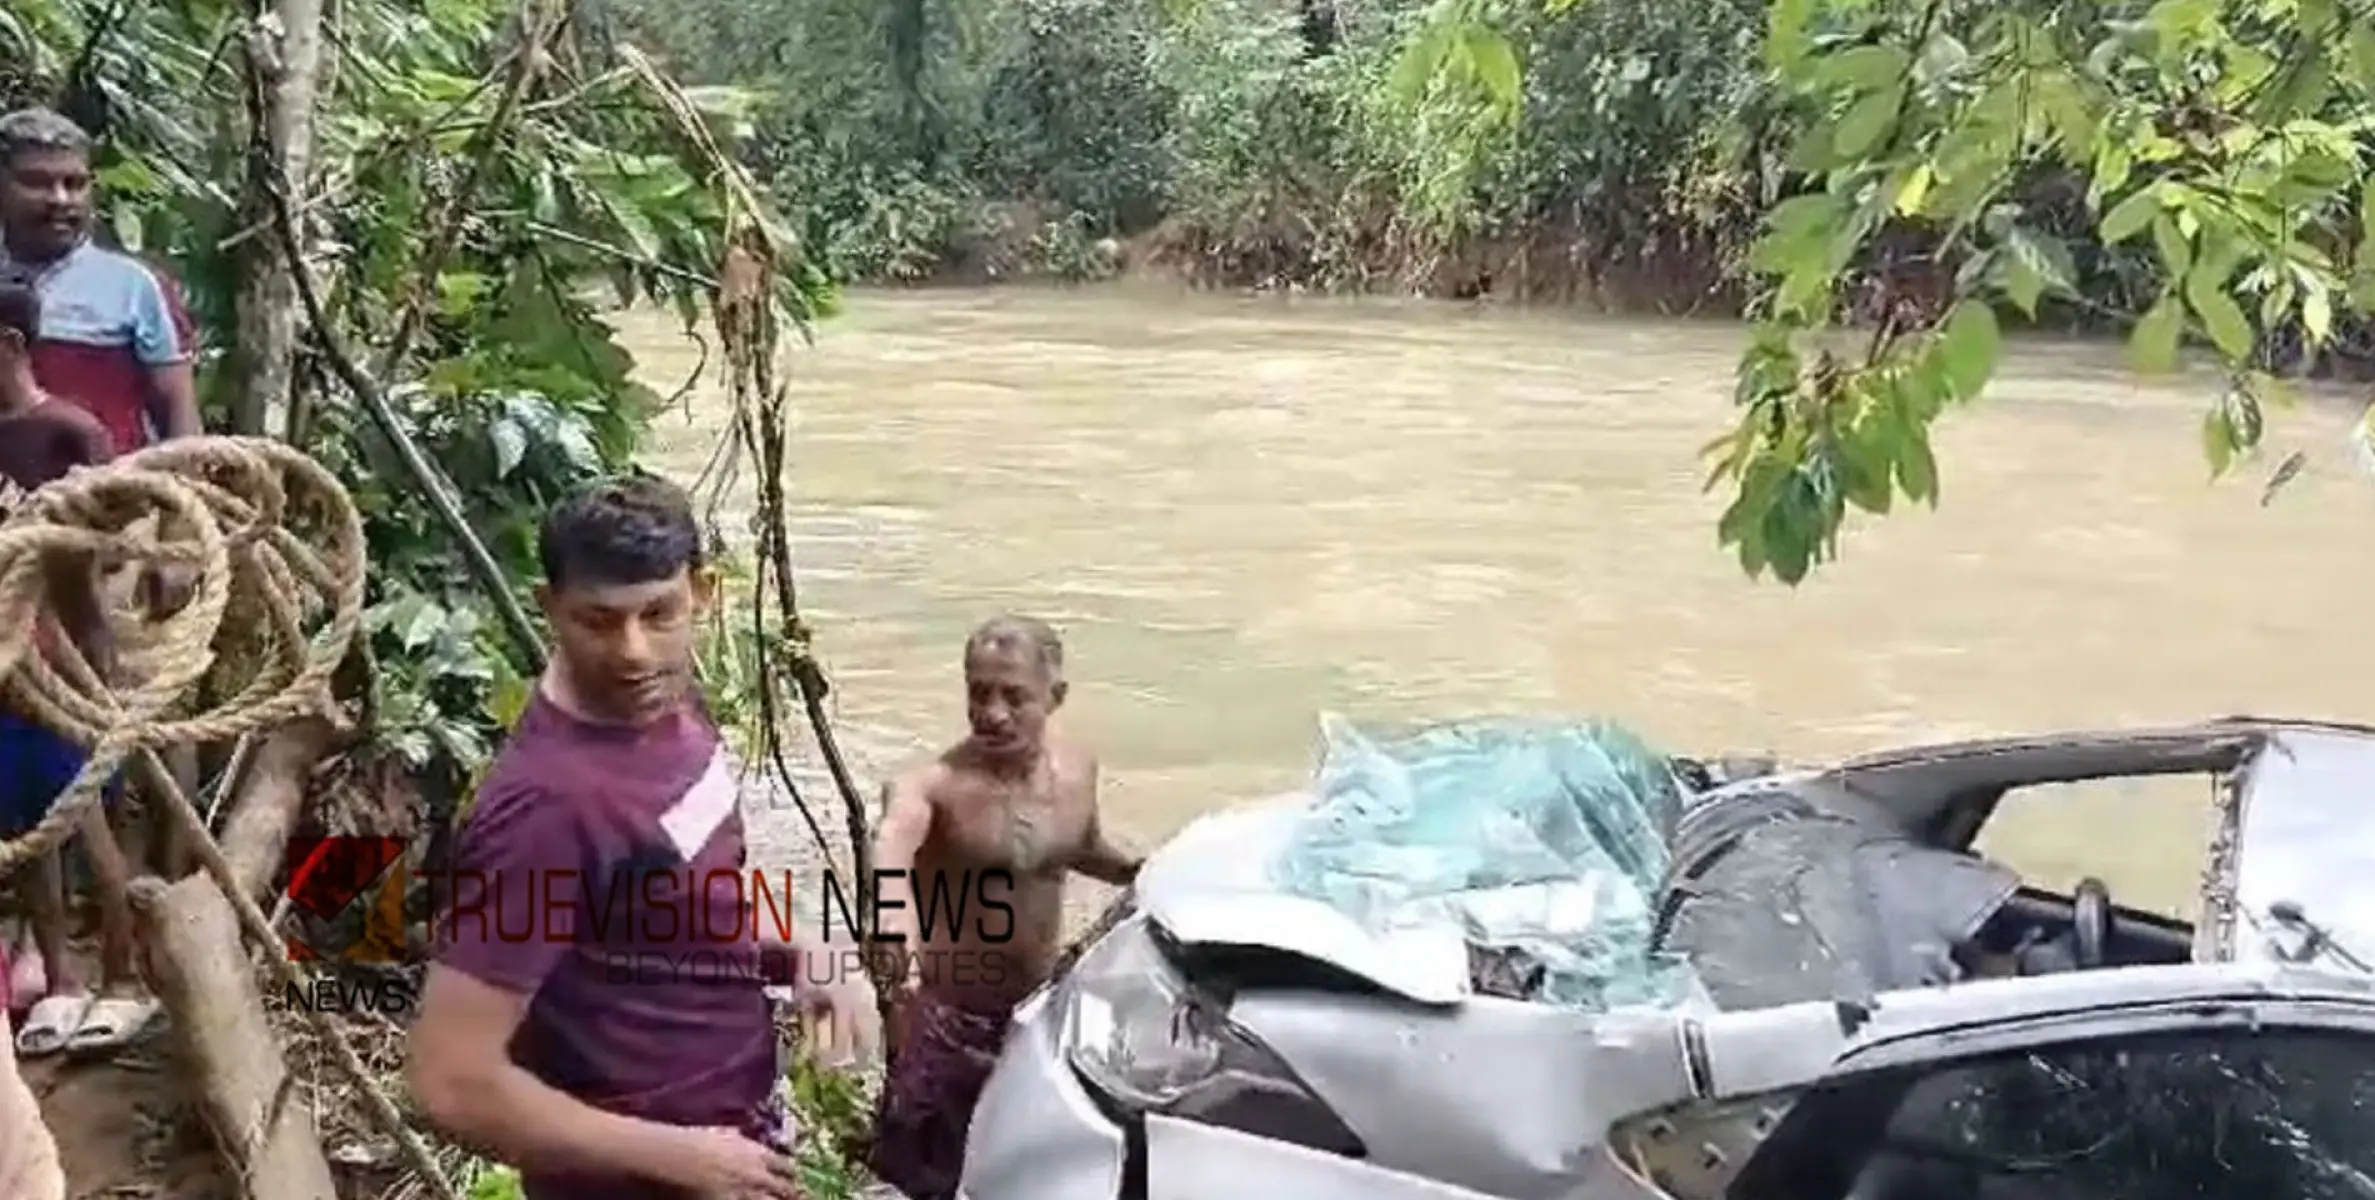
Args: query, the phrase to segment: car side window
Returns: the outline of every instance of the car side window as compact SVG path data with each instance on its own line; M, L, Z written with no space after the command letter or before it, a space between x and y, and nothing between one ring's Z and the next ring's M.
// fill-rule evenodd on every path
M1975 850L2017 871L2028 885L2068 895L2080 879L2092 876L2104 882L2113 901L2126 908L2189 920L2197 918L2199 877L2215 830L2214 779L2206 773L2097 779L2018 788L2005 795L1980 833Z
M1860 1074L1809 1089L1724 1191L1725 1200L2332 1200L2366 1195L2375 1162L2375 1035L2332 1029L2232 1027L2091 1039L2032 1051Z

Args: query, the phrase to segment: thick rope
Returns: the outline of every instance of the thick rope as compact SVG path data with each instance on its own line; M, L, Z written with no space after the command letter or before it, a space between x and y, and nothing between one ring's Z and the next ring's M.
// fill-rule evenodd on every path
M340 483L313 459L279 442L261 438L201 437L166 442L98 467L79 469L19 499L0 528L0 703L88 748L81 771L34 830L0 847L0 879L68 840L133 753L173 745L224 741L311 714L335 715L329 684L360 623L365 562L361 517ZM199 577L190 602L144 637L139 678L104 682L64 638L38 639L36 628L51 624L49 581L55 569L78 569L94 555L103 568L135 562L195 565ZM250 673L233 694L199 713L177 711L222 654ZM308 618L327 612L319 630L307 635ZM63 652L36 652L44 639Z
M341 484L315 461L274 440L220 437L174 440L99 467L80 469L31 493L14 493L0 530L0 703L90 749L87 763L34 830L0 847L0 880L69 839L128 760L171 792L167 799L186 823L199 820L153 756L159 746L226 740L315 713L337 719L329 684L360 623L365 560L361 518ZM104 683L67 639L36 637L43 625L56 630L49 585L54 571L118 567L128 563L192 563L199 571L194 597L143 640L139 678ZM0 1045L0 1196L39 1200L64 1194L56 1145L17 1069L12 1045ZM235 693L202 713L177 713L221 654L251 673ZM229 873L209 841L199 852L219 874ZM326 610L321 629L309 638L305 623Z

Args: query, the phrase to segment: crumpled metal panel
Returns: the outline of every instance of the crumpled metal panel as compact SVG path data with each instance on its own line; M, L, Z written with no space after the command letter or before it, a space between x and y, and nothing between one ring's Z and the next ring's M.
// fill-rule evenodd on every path
M1864 996L1891 989L1947 982L1961 977L1950 950L1971 936L2019 886L2015 873L1995 864L1921 846L1846 818L1803 814L1751 828L1691 878L1675 883L1685 893L1673 903L1660 948L1688 954L1713 1001L1724 1010Z

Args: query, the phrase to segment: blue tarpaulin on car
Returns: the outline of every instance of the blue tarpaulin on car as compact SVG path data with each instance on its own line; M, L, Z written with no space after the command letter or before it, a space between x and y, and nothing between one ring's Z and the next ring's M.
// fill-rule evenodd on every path
M1589 1009L1679 1003L1697 990L1687 963L1651 953L1653 905L1667 866L1667 843L1684 796L1665 758L1615 723L1485 719L1434 725L1388 736L1365 733L1337 714L1322 714L1325 750L1311 805L1273 868L1285 890L1327 902L1375 933L1438 922L1456 922L1477 951L1518 956L1531 966L1528 999Z

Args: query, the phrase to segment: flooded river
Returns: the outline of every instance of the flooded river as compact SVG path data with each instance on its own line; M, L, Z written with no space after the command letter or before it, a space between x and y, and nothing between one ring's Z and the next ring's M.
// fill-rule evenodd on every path
M960 731L959 649L970 626L1004 608L1048 617L1066 634L1073 689L1067 720L1104 755L1112 819L1149 843L1208 808L1293 785L1313 766L1319 710L1379 721L1507 712L1609 713L1673 751L1772 750L1793 758L1835 755L1917 739L2252 713L2374 717L2375 483L2345 466L2345 408L2312 405L2276 418L2271 442L2314 451L2313 470L2266 509L2253 477L2211 486L2198 443L2203 389L2149 389L2123 377L2112 349L2021 343L1989 399L1941 426L1942 505L1851 528L1838 561L1797 590L1747 580L1712 532L1726 497L1702 493L1696 447L1728 427L1736 327L1504 312L1441 304L1295 302L1128 291L859 293L802 360L793 485L800 566L845 733L868 782ZM2182 908L2199 834L2194 784L2079 788L2013 808L1997 848L2048 876L2103 862L2120 898ZM720 436L724 400L712 387L655 429L656 463L689 481ZM653 385L672 391L698 359L667 316L621 318Z

